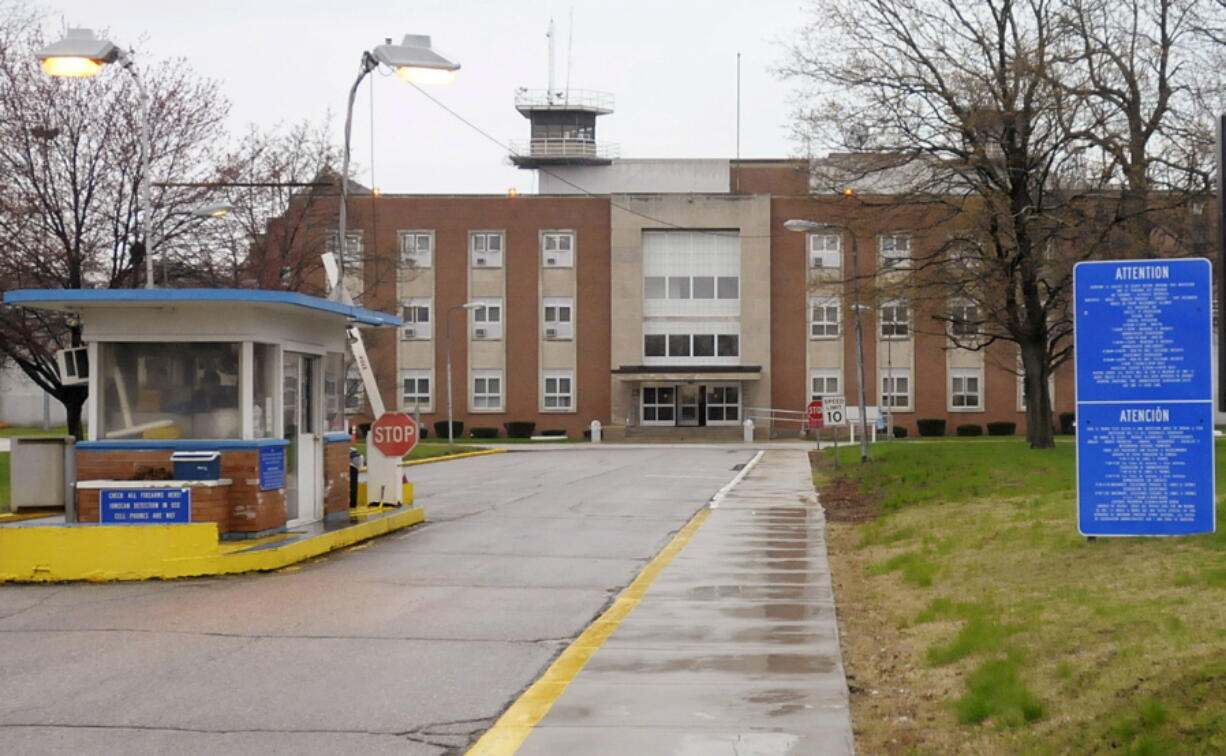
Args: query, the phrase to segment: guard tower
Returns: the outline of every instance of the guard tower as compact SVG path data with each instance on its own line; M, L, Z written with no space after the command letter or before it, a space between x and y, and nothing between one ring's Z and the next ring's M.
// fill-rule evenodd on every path
M529 90L521 87L516 93L516 109L531 122L531 137L528 141L518 140L512 141L511 161L518 167L533 169L545 166L588 165L609 165L617 155L616 145L599 144L596 139L596 117L613 112L613 97L610 93L582 90Z

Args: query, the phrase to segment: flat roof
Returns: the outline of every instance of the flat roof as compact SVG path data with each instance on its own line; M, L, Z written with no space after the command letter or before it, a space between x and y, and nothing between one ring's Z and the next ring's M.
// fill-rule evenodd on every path
M73 310L85 305L159 305L189 303L236 302L279 307L297 307L340 316L363 325L376 326L400 326L403 319L399 316L289 291L246 289L28 289L5 292L4 303L57 310Z

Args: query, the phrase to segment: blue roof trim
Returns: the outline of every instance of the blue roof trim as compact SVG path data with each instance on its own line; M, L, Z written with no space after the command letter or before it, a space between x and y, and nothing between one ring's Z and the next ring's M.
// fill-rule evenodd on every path
M323 439L325 443L348 442L353 439L349 433L342 431L330 432L323 434Z
M295 292L248 289L34 289L5 292L4 303L22 305L119 302L247 302L261 304L291 305L344 316L365 325L380 326L399 326L404 321L398 316Z
M162 440L147 440L106 440L77 442L74 447L79 450L97 451L144 450L158 451L163 450L236 450L288 446L290 442L284 439L226 440L188 439Z

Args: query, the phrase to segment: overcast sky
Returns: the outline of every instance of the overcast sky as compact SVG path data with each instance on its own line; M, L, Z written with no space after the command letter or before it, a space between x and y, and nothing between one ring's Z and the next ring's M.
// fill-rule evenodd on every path
M324 3L305 0L215 0L185 4L172 0L40 0L55 23L106 29L115 44L137 47L138 61L183 56L200 75L217 80L233 104L231 123L236 131L249 121L263 127L305 119L320 120L328 110L339 143L347 92L358 70L361 52L405 33L430 34L437 49L463 64L455 83L429 92L501 143L528 137L528 122L512 107L515 88L545 89L548 73L547 27L552 16L556 27L556 87L565 86L570 12L574 17L571 88L601 90L615 95L615 113L597 119L598 141L619 144L621 157L734 157L736 150L736 53L741 52L741 157L785 157L795 152L787 131L789 87L768 70L783 55L780 45L802 21L801 0L521 0L513 3L488 0L374 0ZM524 193L535 192L535 173L510 167L505 151L396 78L374 74L363 83L355 110L353 153L365 184L374 165L374 185L389 193L502 193L513 187ZM372 161L370 117L372 91L375 123Z

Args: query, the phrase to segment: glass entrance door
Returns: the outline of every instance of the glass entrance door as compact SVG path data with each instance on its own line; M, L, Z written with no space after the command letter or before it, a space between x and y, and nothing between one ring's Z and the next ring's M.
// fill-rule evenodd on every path
M678 392L678 426L697 426L701 424L700 401L702 394L702 387L694 385L680 385Z
M322 448L320 443L318 409L320 405L317 375L319 360L317 356L294 352L284 351L283 358L284 437L289 443L286 455L286 494L287 520L291 525L312 522L322 519Z

